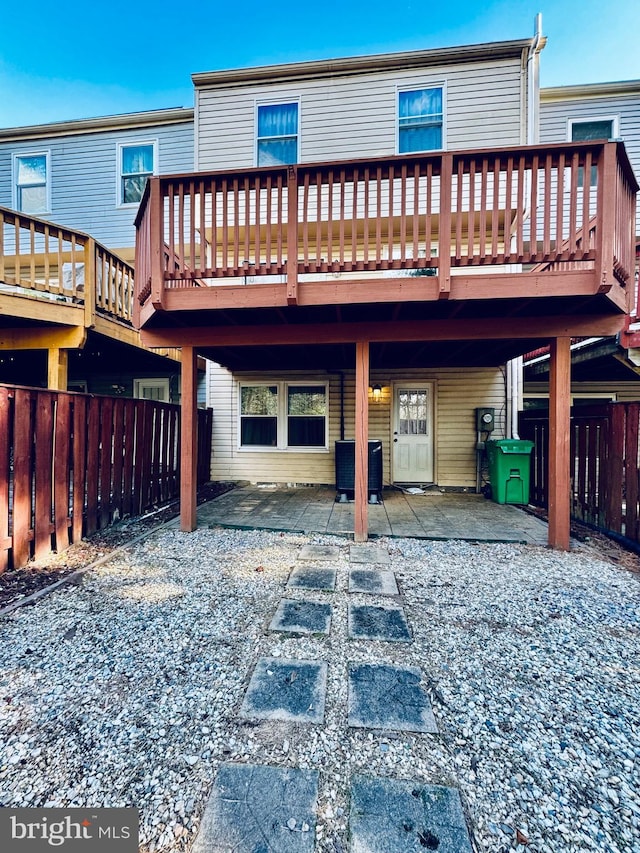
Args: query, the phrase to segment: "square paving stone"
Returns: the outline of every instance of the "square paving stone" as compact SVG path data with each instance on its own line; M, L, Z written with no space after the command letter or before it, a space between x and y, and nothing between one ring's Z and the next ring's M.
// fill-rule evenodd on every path
M398 595L398 589L395 577L392 571L377 569L350 569L349 574L349 592L356 593L363 593L385 595Z
M353 639L374 639L392 642L410 642L412 638L403 609L399 607L388 607L365 605L358 605L349 603L349 637Z
M334 560L338 559L340 554L339 548L334 546L316 545L309 544L302 547L298 555L298 560L311 560L315 561Z
M352 782L350 815L351 853L407 853L420 850L432 850L441 853L473 853L463 814L459 793L457 789L408 781L369 778L355 775Z
M247 718L254 718L295 722L322 723L324 716L327 671L327 664L323 662L296 660L288 660L277 658L260 658L257 663L240 710L240 716Z
M421 673L419 669L397 667L386 664L350 664L349 675L348 724L353 727L433 733L437 733L437 726L433 714L429 698L421 682Z
M365 563L390 564L390 556L387 550L379 546L368 544L351 545L349 558L351 563Z
M333 591L335 588L337 572L335 568L318 568L301 566L292 570L287 585L288 588L301 588L328 591Z
M332 609L330 604L319 603L287 599L282 599L268 628L272 631L278 631L305 634L328 634L330 629Z
M314 846L314 833L318 786L318 772L309 770L283 769L273 767L238 764L222 764L219 769L212 793L203 816L198 836L192 848L192 853L293 853L312 853Z

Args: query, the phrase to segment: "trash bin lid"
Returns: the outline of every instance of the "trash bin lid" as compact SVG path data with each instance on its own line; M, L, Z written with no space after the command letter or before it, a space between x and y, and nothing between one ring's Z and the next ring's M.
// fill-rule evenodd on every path
M493 440L487 443L494 446L495 449L498 450L504 454L530 454L534 446L534 442L529 440L515 439L500 439L496 440Z

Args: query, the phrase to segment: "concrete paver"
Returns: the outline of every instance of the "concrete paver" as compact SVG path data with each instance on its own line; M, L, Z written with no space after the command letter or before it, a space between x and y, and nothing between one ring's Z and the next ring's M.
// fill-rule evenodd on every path
M349 574L349 593L358 593L397 596L399 593L395 576L392 571L377 569L350 569Z
M340 553L339 547L334 546L321 545L313 544L307 544L302 547L298 555L298 560L320 561L331 560L338 560Z
M351 663L349 669L348 724L353 727L433 733L437 733L437 727L428 695L421 683L421 672L416 668L409 667L405 668L386 664L357 664Z
M269 630L273 631L303 634L328 634L330 630L332 609L330 604L312 602L289 599L282 599L274 616L269 626Z
M260 658L256 665L240 709L240 716L252 719L282 720L292 722L321 723L324 718L327 672L327 664L323 662L272 658Z
M381 606L361 605L349 603L348 634L351 639L373 639L391 642L411 642L412 636L403 609L396 606Z
M314 846L315 815L318 790L318 771L289 769L243 764L222 764L219 769L211 796L204 812L198 836L192 848L192 853L286 853L312 853Z
M409 851L430 850L440 853L471 853L472 849L457 789L442 786L428 785L411 781L355 776L352 781L350 817L351 853L409 853Z
M301 566L293 569L289 577L287 588L299 588L326 591L334 591L336 582L336 569L324 567L320 568L305 566Z
M349 551L349 559L351 563L368 564L388 564L391 562L389 553L386 549L376 545L368 543L369 544L351 545Z

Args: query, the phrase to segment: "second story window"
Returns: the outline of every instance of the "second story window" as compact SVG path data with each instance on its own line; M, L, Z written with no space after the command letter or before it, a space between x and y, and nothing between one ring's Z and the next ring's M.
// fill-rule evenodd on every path
M257 166L272 166L292 164L296 163L298 159L298 102L290 103L257 105Z
M400 91L398 106L398 153L405 153L438 150L443 149L443 90L441 86L429 88Z
M119 204L136 204L140 202L148 178L154 174L155 168L155 146L153 142L146 143L121 145L119 150L120 172L120 187Z
M580 120L574 119L570 120L570 141L578 141L609 140L617 136L616 127L616 122L614 118L592 119Z
M23 155L16 155L14 159L15 193L15 208L23 213L36 215L47 212L49 207L48 196L48 183L49 171L48 154L44 153Z

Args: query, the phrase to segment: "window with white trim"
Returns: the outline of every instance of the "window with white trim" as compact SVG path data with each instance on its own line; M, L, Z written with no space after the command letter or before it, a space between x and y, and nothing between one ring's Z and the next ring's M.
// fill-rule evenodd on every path
M13 160L15 201L14 205L17 210L27 214L40 214L48 212L50 207L49 166L49 153L44 151L39 153L15 154Z
M406 153L437 150L443 149L444 102L442 85L428 88L405 90L398 91L398 153Z
M134 397L140 399L151 400L161 402L170 402L170 382L168 377L165 378L134 379Z
M118 203L122 205L138 204L142 197L148 178L156 173L156 143L152 141L127 144L120 144L118 152L119 186Z
M326 383L277 383L240 384L239 442L240 448L307 449L326 449L328 432L328 389Z
M295 102L274 104L257 104L256 162L258 166L273 166L293 164L298 163L298 122L299 104Z
M603 117L579 119L569 119L569 141L580 141L609 140L618 137L618 116L612 116L610 117Z

